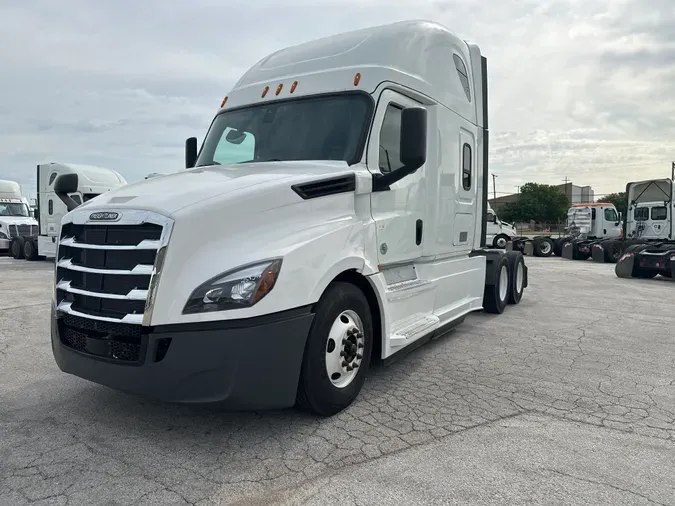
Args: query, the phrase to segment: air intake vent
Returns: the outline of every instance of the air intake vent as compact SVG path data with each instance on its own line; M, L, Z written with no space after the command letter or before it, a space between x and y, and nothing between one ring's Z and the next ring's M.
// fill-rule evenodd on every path
M327 179L294 185L291 187L300 197L306 200L321 197L343 193L354 192L356 187L354 174L350 174L345 176L340 176Z

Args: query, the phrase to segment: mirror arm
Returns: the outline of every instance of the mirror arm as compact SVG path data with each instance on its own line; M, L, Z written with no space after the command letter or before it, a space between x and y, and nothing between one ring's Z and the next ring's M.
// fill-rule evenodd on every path
M64 194L56 193L56 194L62 202L66 205L67 209L69 212L73 210L78 207L78 205L68 194Z
M410 170L404 166L394 171L384 174L377 173L372 175L373 180L372 185L372 191L386 191L390 190L390 185L402 179L408 175L414 173L416 169L414 170Z

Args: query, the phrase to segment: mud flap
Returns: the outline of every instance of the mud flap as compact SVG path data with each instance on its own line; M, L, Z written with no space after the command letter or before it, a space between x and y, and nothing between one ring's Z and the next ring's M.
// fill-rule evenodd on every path
M615 273L617 277L624 278L631 278L634 276L632 275L634 266L635 255L633 252L626 253L619 258L615 266Z
M505 250L508 251L513 251L513 243L514 242L510 241L506 243Z
M594 262L604 263L605 261L605 252L604 247L600 244L594 244L591 251L592 253L592 258Z
M574 244L568 241L563 243L562 248L562 258L565 258L571 260L574 258Z

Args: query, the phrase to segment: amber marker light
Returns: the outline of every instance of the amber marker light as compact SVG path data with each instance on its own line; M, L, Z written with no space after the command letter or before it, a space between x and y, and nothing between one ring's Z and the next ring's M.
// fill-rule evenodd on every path
M265 86L265 88L264 88L262 93L261 98L264 98L268 92L269 90L269 86Z
M361 78L361 74L360 73L356 73L354 79L354 83L353 81L354 86L358 86L359 83Z
M294 81L291 86L290 91L291 95L294 92L297 87L298 83L297 81Z

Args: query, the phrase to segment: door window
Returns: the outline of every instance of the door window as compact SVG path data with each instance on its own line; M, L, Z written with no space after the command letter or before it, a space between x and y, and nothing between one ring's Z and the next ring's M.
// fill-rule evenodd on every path
M380 132L379 143L379 168L382 173L388 173L402 167L403 165L400 160L400 137L402 108L396 104L390 103L387 107Z
M604 215L605 221L610 222L616 223L618 221L618 216L616 210L612 208L608 208L604 210Z

